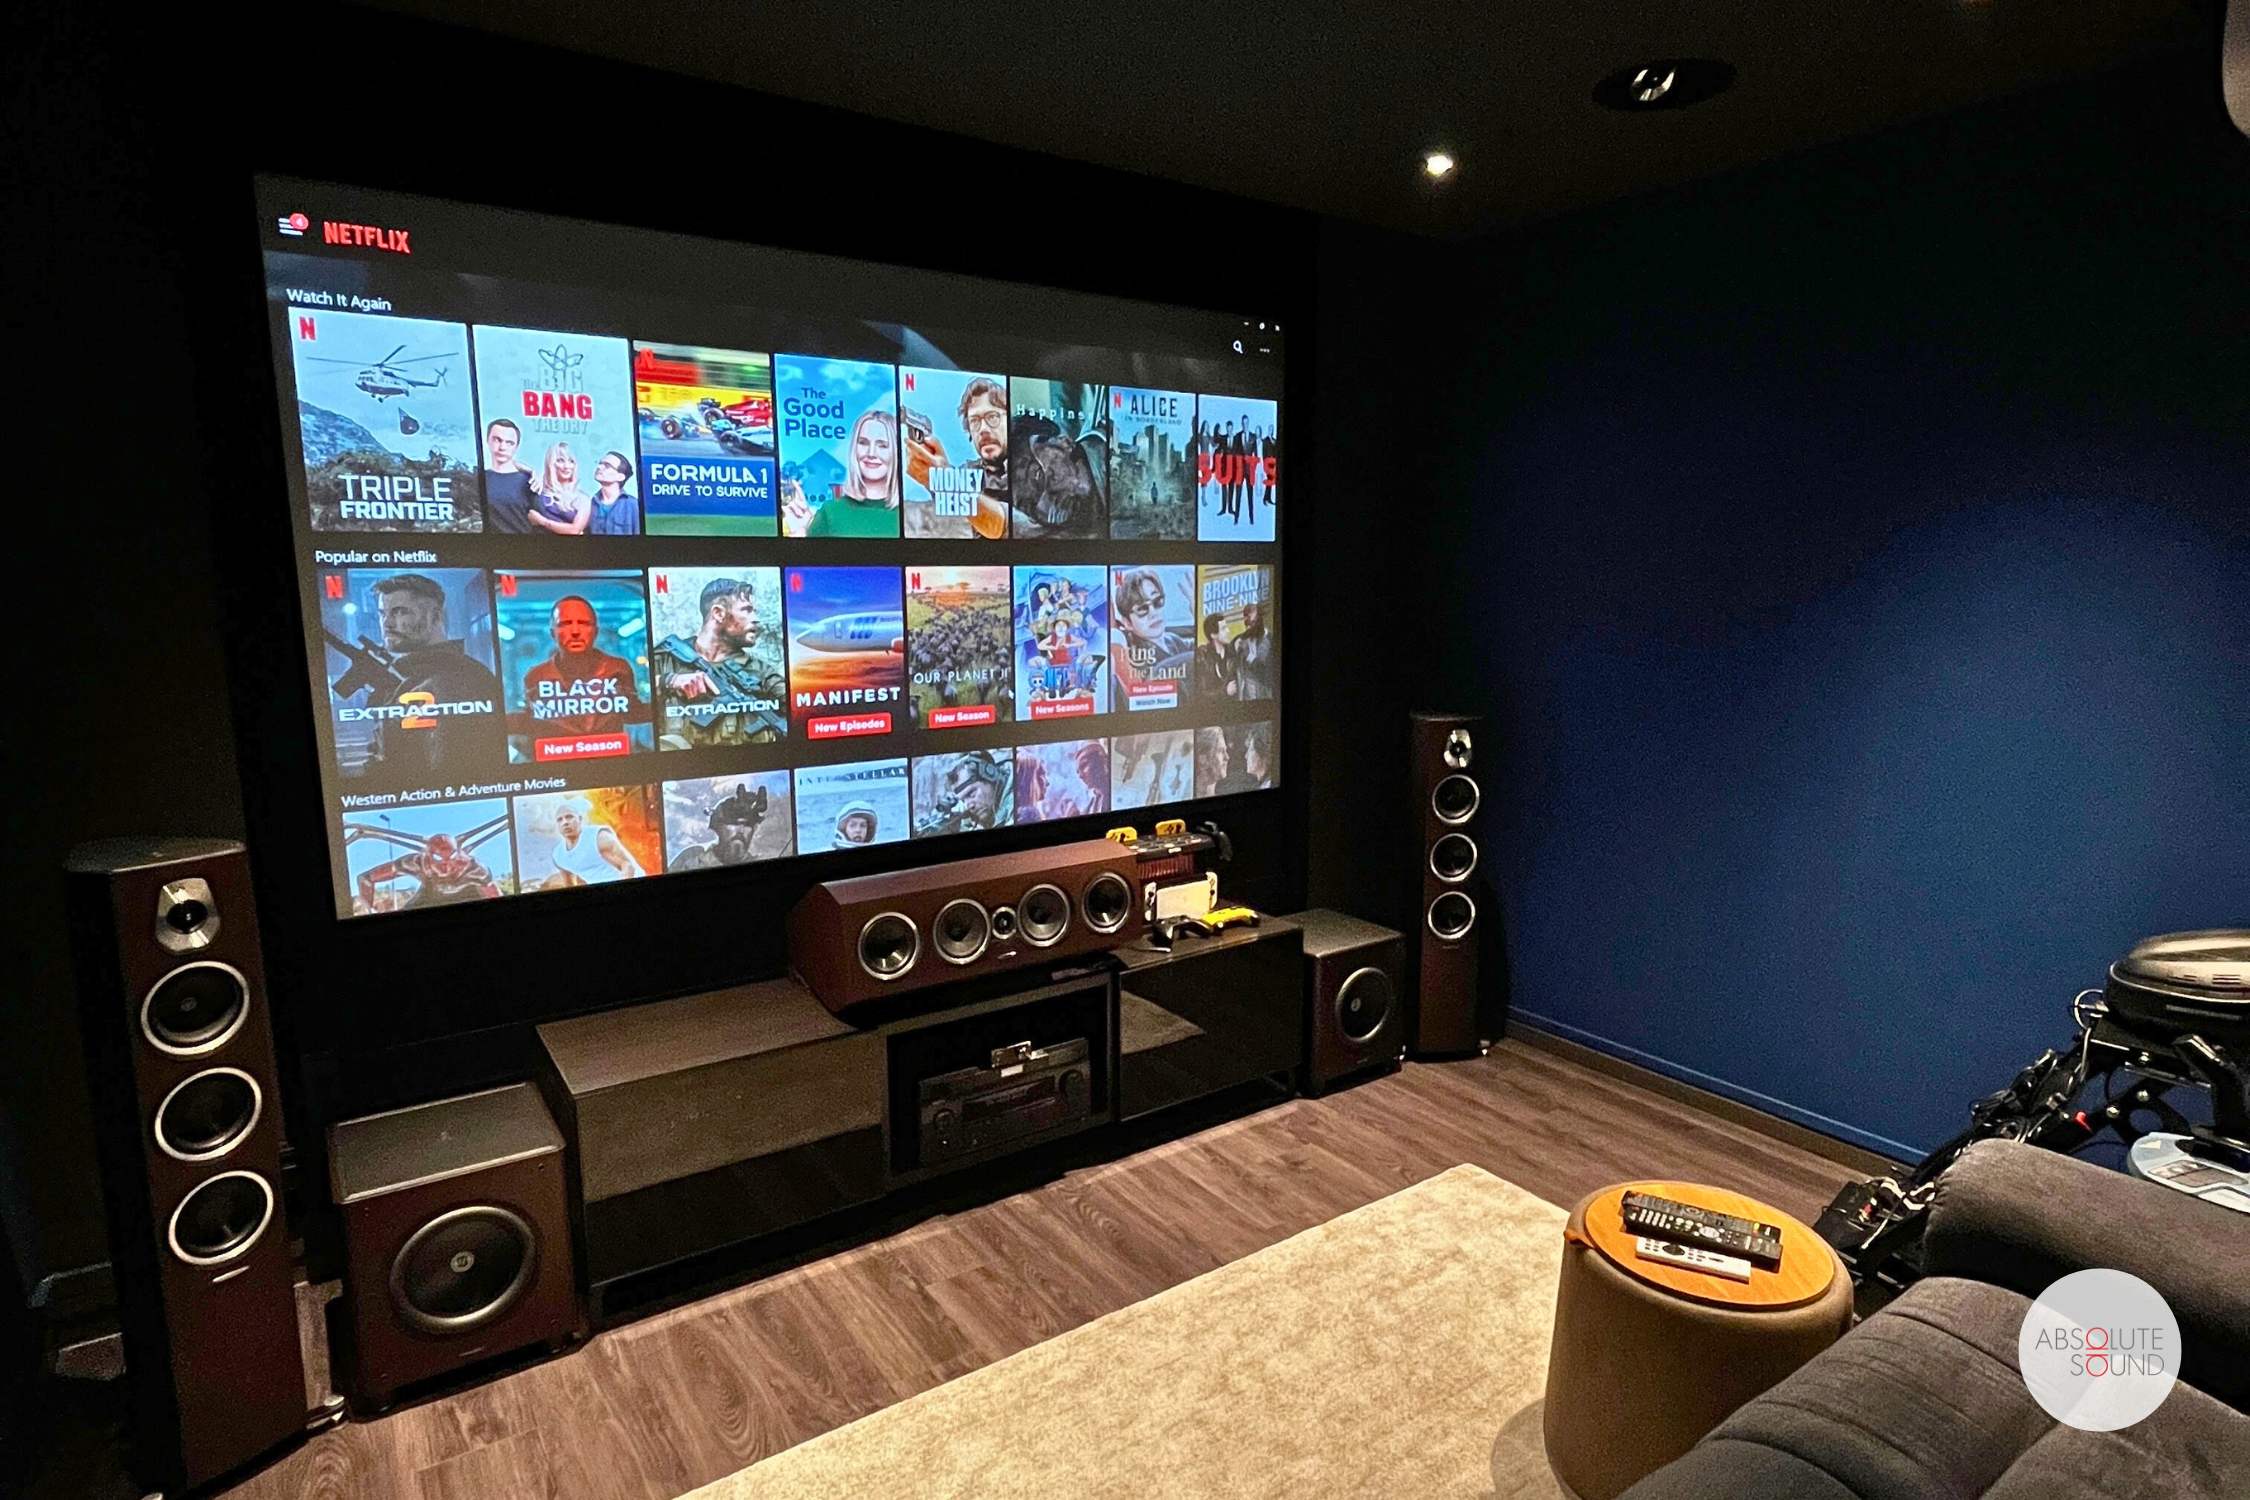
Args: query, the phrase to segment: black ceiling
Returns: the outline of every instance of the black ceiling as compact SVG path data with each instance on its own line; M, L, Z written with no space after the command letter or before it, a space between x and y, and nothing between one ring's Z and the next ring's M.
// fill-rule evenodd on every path
M2034 86L2213 35L2194 0L1615 0L1386 0L1382 3L1150 0L1092 6L934 0L865 4L757 0L388 0L389 7L606 56L1410 231L1452 235L1496 229ZM1694 109L1624 116L1592 103L1595 82L1619 67L1669 55L1723 59L1739 71L1734 89ZM1002 189L950 175L940 159L869 163L869 191L890 211L946 211ZM651 162L692 160L696 146L665 139L662 121L639 109L616 116L618 130L643 134ZM1436 145L1460 160L1455 179L1435 189L1417 174L1421 153ZM600 100L545 100L526 76L527 125L559 109L600 113ZM729 171L754 178L758 153L787 150L785 139L730 143Z

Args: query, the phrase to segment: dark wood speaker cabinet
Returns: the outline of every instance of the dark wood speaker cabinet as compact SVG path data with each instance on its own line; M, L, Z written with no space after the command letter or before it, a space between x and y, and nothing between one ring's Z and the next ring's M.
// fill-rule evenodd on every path
M231 840L156 838L103 841L76 849L66 867L79 1000L132 1407L134 1473L151 1488L196 1488L267 1453L304 1430L310 1416L298 1330L290 1236L282 1199L282 1107L248 860L242 845Z
M1138 858L1130 846L1097 839L823 883L810 890L789 914L788 945L792 970L835 1013L896 1014L896 1008L873 1009L903 995L1010 971L1048 966L1125 945L1141 936L1147 927Z
M520 1084L339 1123L328 1134L331 1187L341 1218L347 1257L343 1293L331 1306L329 1321L340 1380L355 1411L381 1411L407 1390L484 1362L543 1345L558 1349L586 1332L578 1296L563 1139L534 1087Z
M1180 937L1169 952L1139 943L1120 950L1118 1091L1120 1120L1130 1120L1262 1079L1285 1077L1304 1064L1306 1051L1302 936L1292 919L1265 917L1258 927L1227 929L1208 937Z
M1489 758L1480 716L1417 711L1411 718L1413 879L1418 892L1417 925L1407 949L1411 997L1410 1049L1419 1057L1475 1056L1485 1050L1480 1017L1489 900L1483 867L1483 806Z

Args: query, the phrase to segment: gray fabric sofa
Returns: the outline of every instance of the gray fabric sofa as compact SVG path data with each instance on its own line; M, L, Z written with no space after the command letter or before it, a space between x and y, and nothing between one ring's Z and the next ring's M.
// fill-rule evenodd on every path
M1928 1277L1773 1389L1743 1406L1679 1459L1630 1488L1622 1500L1936 1500L1940 1497L2058 1500L2062 1497L2189 1497L2234 1500L2250 1497L2250 1218L2066 1157L1998 1140L1973 1146L1942 1178L1925 1241ZM2181 1381L2151 1418L2115 1433L2085 1433L2056 1423L2032 1400L2017 1371L2017 1339L2029 1301L2059 1276L2096 1265L2131 1271L2166 1296L2182 1328Z

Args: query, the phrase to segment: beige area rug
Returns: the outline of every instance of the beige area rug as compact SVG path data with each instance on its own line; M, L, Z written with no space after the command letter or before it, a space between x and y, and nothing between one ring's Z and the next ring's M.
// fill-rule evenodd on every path
M1539 1417L1566 1213L1474 1166L1464 1165L781 1453L695 1492L691 1500L780 1500L977 1497L982 1500L1118 1497L1559 1497L1544 1458Z

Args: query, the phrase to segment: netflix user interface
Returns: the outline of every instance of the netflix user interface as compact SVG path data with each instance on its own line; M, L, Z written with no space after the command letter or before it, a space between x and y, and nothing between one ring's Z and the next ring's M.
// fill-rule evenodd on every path
M1273 788L1278 757L1282 389L1279 333L1231 316L296 180L259 179L259 228L337 913L362 916L982 832Z

